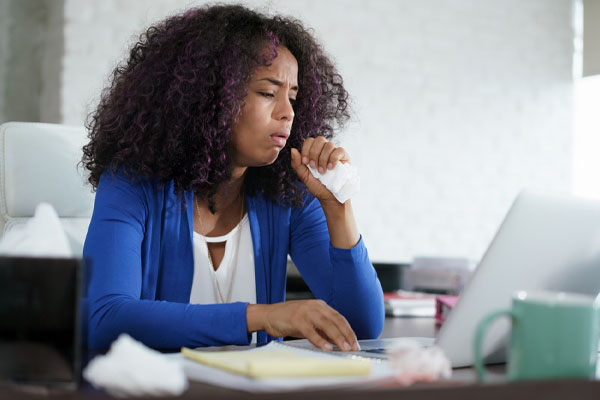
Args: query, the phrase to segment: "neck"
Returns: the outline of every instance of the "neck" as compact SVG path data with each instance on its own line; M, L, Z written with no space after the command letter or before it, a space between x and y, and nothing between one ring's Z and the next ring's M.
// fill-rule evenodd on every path
M215 196L215 200L218 207L222 205L226 207L228 205L237 201L241 197L242 193L246 169L241 170L234 169L230 180L221 184L218 188Z
M219 185L214 197L217 213L220 213L233 207L237 207L240 200L242 197L243 185L247 168L237 167L233 169L230 180ZM208 206L208 199L205 198L201 202Z

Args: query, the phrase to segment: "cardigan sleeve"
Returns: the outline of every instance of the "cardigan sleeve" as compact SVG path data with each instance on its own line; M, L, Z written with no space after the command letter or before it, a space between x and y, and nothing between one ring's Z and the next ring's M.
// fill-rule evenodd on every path
M249 336L246 330L246 303L239 303L208 305L196 305L141 298L148 266L143 259L142 246L148 228L149 198L155 189L144 183L131 183L118 171L115 175L103 173L97 190L93 214L84 246L84 256L91 261L91 271L87 287L88 343L89 348L107 348L120 333L127 333L150 347L164 349L230 344L249 344ZM159 242L151 246L162 246Z
M318 200L312 196L308 196L303 207L293 209L290 224L291 235L290 242L290 256L306 282L317 298L324 300L346 318L359 339L377 338L382 331L385 316L382 289L361 236L359 241L352 249L339 249L331 245L325 216Z

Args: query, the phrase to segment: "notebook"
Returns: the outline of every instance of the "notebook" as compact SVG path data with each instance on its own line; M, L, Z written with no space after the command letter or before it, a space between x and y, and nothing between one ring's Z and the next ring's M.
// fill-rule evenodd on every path
M249 350L235 351L210 351L194 350L187 348L182 348L181 352L184 357L206 365L253 378L300 377L347 376L368 376L371 371L371 362L361 358L343 358L321 353L312 352L292 348L272 341L267 345Z

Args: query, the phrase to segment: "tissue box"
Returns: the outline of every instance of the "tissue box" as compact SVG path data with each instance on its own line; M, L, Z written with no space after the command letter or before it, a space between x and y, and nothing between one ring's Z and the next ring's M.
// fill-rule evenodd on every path
M80 300L84 265L83 260L74 258L49 258L1 256L0 261L0 380L24 382L67 384L75 384L79 382L81 357Z

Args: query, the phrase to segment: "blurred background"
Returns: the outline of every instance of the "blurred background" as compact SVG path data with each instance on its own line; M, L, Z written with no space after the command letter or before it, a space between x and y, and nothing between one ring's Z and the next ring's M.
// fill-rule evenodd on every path
M353 201L360 229L375 262L403 263L418 256L480 258L518 192L525 188L600 198L600 0L332 0L254 1L240 2L263 12L298 17L313 32L340 70L352 99L353 120L339 133L338 142L348 150L361 175L361 192ZM113 68L126 57L128 49L146 27L167 16L207 2L175 0L0 0L0 121L39 121L81 126L87 114L93 110Z

